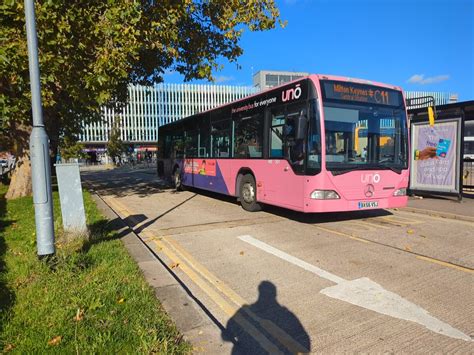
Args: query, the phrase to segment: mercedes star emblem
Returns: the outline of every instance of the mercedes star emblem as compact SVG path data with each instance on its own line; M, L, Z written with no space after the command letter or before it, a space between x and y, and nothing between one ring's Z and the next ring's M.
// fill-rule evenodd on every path
M370 184L368 184L368 186L367 184L364 192L366 197L373 197L375 188L374 189L374 185Z

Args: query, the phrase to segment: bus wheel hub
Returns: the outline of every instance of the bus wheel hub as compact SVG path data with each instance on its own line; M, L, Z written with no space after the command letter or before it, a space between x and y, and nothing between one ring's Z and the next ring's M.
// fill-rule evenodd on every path
M243 198L246 203L252 203L255 199L255 191L253 185L250 183L245 183L242 187L242 194Z

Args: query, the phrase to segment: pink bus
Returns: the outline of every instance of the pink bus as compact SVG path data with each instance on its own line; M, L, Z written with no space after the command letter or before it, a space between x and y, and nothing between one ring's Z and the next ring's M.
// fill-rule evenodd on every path
M172 180L177 189L188 186L236 196L245 210L259 211L263 203L309 213L362 210L406 206L408 178L408 140L407 117L403 93L399 87L362 80L323 75L312 75L289 83L184 119L161 127L159 133L158 175Z

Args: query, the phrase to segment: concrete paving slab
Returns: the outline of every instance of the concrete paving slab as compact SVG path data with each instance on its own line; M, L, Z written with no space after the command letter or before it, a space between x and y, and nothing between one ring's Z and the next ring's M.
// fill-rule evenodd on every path
M174 314L173 320L174 320L179 330L185 332L208 323L207 319L203 317L202 312L196 307L194 303L187 294L181 292L181 285L169 285L155 288L155 294L163 306L170 314Z
M146 262L155 261L156 259L150 251L142 245L140 244L127 244L126 246L127 250L129 253L135 260L139 260L141 262Z
M155 288L166 287L172 285L177 285L177 282L175 278L171 276L169 272L163 268L159 261L155 260L150 261L144 261L137 263L144 276L146 281L151 287Z

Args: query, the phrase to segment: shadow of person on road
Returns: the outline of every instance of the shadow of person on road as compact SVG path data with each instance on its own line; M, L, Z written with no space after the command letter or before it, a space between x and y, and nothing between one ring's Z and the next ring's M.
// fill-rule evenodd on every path
M262 281L258 288L259 293L257 301L254 304L242 306L232 317L228 322L226 328L222 333L223 340L235 343L231 354L260 354L282 352L286 354L309 353L311 350L311 343L310 338L298 318L288 309L277 302L277 290L275 285L268 281Z

